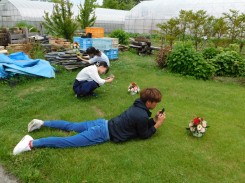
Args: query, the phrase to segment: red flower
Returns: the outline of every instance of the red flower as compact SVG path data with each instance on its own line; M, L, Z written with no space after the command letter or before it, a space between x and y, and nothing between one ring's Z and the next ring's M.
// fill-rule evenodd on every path
M199 117L195 118L193 120L194 125L198 125L201 121Z

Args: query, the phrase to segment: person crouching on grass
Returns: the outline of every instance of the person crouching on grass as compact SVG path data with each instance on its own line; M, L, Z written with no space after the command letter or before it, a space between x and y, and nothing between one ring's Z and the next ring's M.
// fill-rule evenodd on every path
M150 118L151 114L150 110L154 109L161 100L162 98L161 92L155 88L144 88L140 93L140 98L135 100L132 106L131 106L125 111L119 115L109 120L103 119L98 119L90 121L78 122L70 122L61 120L45 121L34 119L28 124L28 132L31 132L44 126L45 127L54 128L66 131L74 131L78 133L74 136L64 137L51 137L36 139L34 140L31 136L27 135L23 137L21 141L16 145L13 151L13 154L16 155L26 151L31 151L32 149L36 149L46 147L53 148L57 148L78 147L95 145L109 141L115 142L115 143L128 141L128 140L137 138L144 139L150 138L163 123L165 119L165 114L160 111L157 112L154 118Z
M108 67L107 63L102 61L103 62L98 62L94 65L91 65L82 69L77 75L73 85L73 89L76 95L76 97L82 96L86 96L91 95L96 96L96 94L92 92L97 88L106 83L110 83L114 80L114 76L103 79L100 76L100 75L105 74L109 71L109 67Z
M86 50L86 54L88 54L90 58L91 59L87 60L83 59L83 61L86 61L90 63L91 64L96 62L100 62L102 61L106 62L108 66L110 66L110 62L109 59L105 53L99 50L94 48L95 47L91 47Z

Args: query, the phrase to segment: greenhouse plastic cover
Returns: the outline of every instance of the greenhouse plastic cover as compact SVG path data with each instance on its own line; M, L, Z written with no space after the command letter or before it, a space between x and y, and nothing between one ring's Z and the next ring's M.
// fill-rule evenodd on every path
M95 10L95 14L97 17L97 21L99 20L116 21L124 21L127 13L129 13L129 11L123 10L118 10L102 8L96 8Z
M54 4L49 2L34 1L26 0L7 0L13 4L19 12L20 14L23 18L24 19L29 18L27 19L33 18L31 19L37 18L42 19L42 18L44 15L44 11L50 13L52 13Z
M54 68L50 65L48 61L37 59L34 60L29 58L27 55L22 52L16 52L7 56L3 54L0 54L0 78L4 78L15 75L16 73L21 74L35 76L40 76L50 78L54 78L55 76Z
M44 15L44 12L49 12L47 13L52 14L54 3L48 2L37 1L23 0L7 0L16 7L20 14L23 18L28 20L33 19L38 19L42 20ZM117 10L101 8L95 8L95 13L97 17L97 21L101 20L120 21L124 20L126 15L129 11L121 10ZM74 3L72 7L72 11L74 14L76 17L79 13L78 3Z
M143 1L139 4L130 10L130 12L126 15L125 20L125 30L129 32L148 33L159 28L156 27L157 24L168 20L171 18L178 17L181 10L193 10L193 12L200 10L206 10L208 15L212 15L216 17L220 17L224 13L228 13L230 9L239 10L242 14L245 10L245 0L154 0L150 1Z
M143 18L141 17L148 18L156 18L167 19L178 16L180 10L193 10L194 12L199 10L203 10L207 11L207 14L212 15L216 17L220 16L224 13L228 12L230 8L231 9L239 10L240 12L244 12L245 10L245 0L154 0L150 1L144 1L139 4L133 8L127 16L127 18L134 17Z

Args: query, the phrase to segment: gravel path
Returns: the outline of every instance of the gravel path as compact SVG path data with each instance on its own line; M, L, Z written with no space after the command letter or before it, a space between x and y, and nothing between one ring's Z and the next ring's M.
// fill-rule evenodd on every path
M0 183L18 183L17 179L12 176L7 174L4 170L2 166L0 164Z

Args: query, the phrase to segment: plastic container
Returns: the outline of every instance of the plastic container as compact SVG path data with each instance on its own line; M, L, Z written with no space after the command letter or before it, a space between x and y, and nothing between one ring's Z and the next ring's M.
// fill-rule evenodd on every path
M90 47L92 47L92 38L85 38L77 37L73 37L73 41L76 42L78 42L80 46L80 50L85 50Z
M92 34L92 38L100 38L104 37L104 28L100 27L87 27L85 28L86 34L92 33L90 34Z
M116 38L93 38L93 47L95 47L97 49L104 51L104 50L108 50L116 48L118 48L118 39Z
M108 57L111 61L112 60L118 59L118 48L113 48L115 49L104 50L104 52Z

